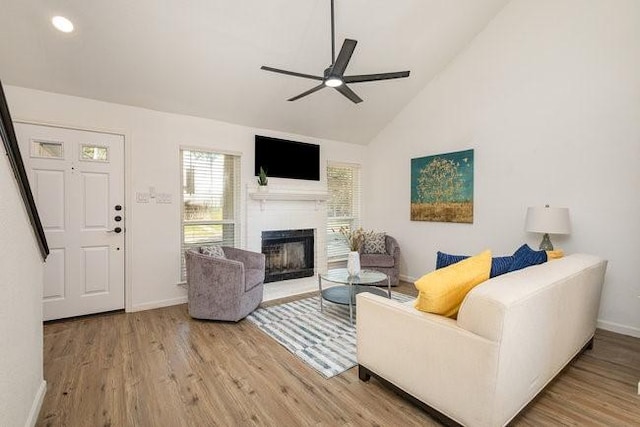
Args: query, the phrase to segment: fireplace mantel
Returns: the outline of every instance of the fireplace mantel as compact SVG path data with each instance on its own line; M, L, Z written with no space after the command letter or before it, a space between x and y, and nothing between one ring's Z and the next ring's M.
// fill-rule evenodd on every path
M268 188L268 191L260 191L254 190L248 192L249 198L260 201L261 205L261 210L264 211L266 202L267 200L284 201L316 201L316 210L320 203L326 201L329 197L327 192L311 191L289 191L273 189Z

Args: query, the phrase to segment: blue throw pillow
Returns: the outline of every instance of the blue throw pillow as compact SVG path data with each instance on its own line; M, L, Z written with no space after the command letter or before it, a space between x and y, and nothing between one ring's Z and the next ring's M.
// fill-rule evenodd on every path
M514 256L505 256L501 257L493 257L491 265L490 278L495 277L508 272L514 260ZM439 269L461 261L469 257L470 256L448 254L438 251L437 254L436 265L436 269Z
M501 257L496 257L492 258L492 263L491 268L490 277L495 277L509 272L512 265L514 261L514 256L503 256Z
M513 253L514 260L510 267L508 271L515 271L531 266L541 264L547 261L547 256L546 251L542 250L538 251L535 251L526 244L524 244Z
M469 257L469 256L458 255L454 255L448 254L438 251L437 254L436 265L436 269L443 268L463 260Z

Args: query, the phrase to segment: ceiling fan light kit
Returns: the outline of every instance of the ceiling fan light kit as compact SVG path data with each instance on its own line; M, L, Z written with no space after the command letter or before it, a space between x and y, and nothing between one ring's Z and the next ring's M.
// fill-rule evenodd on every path
M335 34L334 11L334 0L331 0L331 26L332 62L330 66L324 70L323 76L318 76L306 74L265 66L260 67L263 70L298 77L319 81L322 83L298 95L288 99L288 101L294 101L311 94L325 87L330 87L335 89L354 103L358 103L363 102L361 98L347 86L347 83L360 83L381 80L385 80L409 77L410 71L393 72L362 75L345 76L344 73L354 51L357 41L352 39L345 39L339 53L337 59L335 56Z
M343 81L340 79L336 77L332 77L324 81L324 84L329 87L337 87L343 84Z

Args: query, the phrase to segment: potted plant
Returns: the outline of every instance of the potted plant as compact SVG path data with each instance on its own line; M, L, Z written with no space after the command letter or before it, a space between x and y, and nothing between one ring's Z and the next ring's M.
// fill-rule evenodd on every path
M257 180L258 184L258 191L263 191L261 192L267 191L268 178L266 173L262 166L260 166L259 172Z

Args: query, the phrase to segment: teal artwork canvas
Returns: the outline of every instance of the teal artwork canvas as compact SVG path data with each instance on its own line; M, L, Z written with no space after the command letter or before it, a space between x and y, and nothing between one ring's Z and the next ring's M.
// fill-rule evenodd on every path
M411 159L411 220L418 221L451 222L458 223L473 223L474 156L474 149Z

